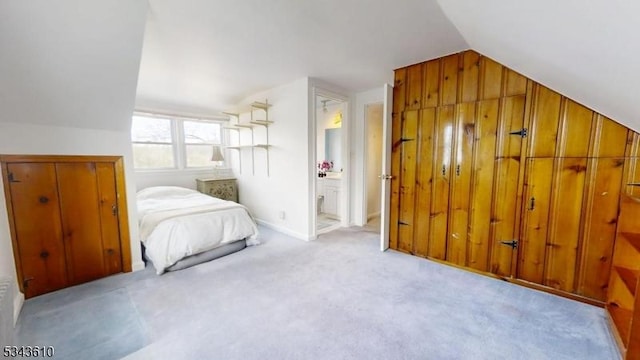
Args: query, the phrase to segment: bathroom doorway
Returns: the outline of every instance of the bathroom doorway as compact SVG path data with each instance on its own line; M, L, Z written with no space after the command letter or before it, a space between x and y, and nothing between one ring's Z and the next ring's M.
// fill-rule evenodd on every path
M347 109L347 101L321 94L315 95L316 155L316 234L322 234L340 227L349 218L346 212L344 199L346 195L344 175L346 171L345 156L346 152L345 145L345 132L343 126L343 122L346 117Z

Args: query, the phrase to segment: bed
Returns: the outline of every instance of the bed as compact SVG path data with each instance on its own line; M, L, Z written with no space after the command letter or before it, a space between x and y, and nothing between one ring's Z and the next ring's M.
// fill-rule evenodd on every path
M158 274L187 267L241 250L246 246L258 244L258 230L255 222L247 208L235 202L218 199L187 188L171 186L159 186L142 189L136 195L140 238L144 248L145 258L151 261Z

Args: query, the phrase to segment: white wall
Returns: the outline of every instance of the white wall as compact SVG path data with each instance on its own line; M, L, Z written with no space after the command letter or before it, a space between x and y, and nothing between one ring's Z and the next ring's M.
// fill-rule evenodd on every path
M309 207L309 157L308 139L309 127L309 78L303 78L292 82L248 97L240 104L248 104L254 101L268 101L273 105L269 110L269 118L275 122L269 128L269 175L267 175L267 158L265 149L255 149L255 174L253 174L251 164L251 149L240 150L243 155L242 162L242 173L239 172L237 157L232 154L229 158L229 163L237 177L240 203L244 204L261 223L301 239L308 239L310 226L307 214ZM255 142L260 143L264 142L264 128L259 126L254 129ZM284 220L279 217L280 212L284 212ZM249 130L243 130L243 135L249 134Z
M366 107L366 140L366 150L365 154L366 162L365 168L366 174L366 193L367 195L366 208L367 218L380 214L381 200L381 181L378 177L382 172L382 144L383 128L382 124L383 116L383 103L371 104Z
M2 0L0 6L0 121L37 123L47 125L128 131L130 127L130 116L134 104L148 2L147 0L131 0L123 1L101 0L81 1L75 0L38 1Z
M210 178L216 176L218 174L212 167L212 169L163 171L136 171L134 175L136 187L138 191L151 186L178 186L192 189L196 189L196 179L201 178Z

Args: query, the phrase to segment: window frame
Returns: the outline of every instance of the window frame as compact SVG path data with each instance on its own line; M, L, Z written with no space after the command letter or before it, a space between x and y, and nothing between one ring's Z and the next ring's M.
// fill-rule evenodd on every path
M218 124L220 128L220 143L206 143L210 146L218 145L224 149L226 143L226 139L223 125L229 121L225 118L215 118L168 114L164 114L155 112L137 110L132 113L132 123L133 117L138 116L157 119L166 119L170 121L171 143L137 141L131 140L132 150L134 144L148 144L171 145L174 159L174 167L150 168L136 168L134 159L132 158L134 165L134 171L141 173L176 172L200 172L214 168L216 165L202 166L187 166L187 145L198 145L186 143L184 124L185 121L192 122L200 122L214 124ZM226 157L221 167L226 167L227 162Z

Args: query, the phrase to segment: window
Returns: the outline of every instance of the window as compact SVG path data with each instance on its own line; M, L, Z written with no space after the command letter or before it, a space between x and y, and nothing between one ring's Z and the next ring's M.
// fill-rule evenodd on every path
M178 169L210 167L214 165L211 161L213 146L222 144L222 129L221 122L172 117L161 117L148 114L135 114L132 119L132 128L131 133L134 163L134 168L139 170L164 169Z
M174 150L174 146L172 138L172 125L169 119L154 118L143 116L134 116L132 123L132 137L133 147L134 167L138 169L146 169L175 168Z
M219 123L192 121L183 121L185 151L186 167L203 167L212 165L211 161L213 145L221 145L221 132Z

